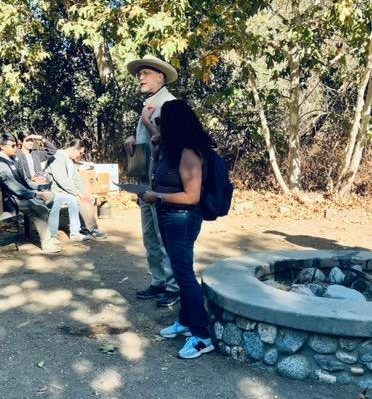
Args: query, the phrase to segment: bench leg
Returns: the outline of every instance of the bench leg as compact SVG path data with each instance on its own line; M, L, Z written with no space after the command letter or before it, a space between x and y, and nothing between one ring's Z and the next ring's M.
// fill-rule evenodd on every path
M30 216L24 215L24 232L26 240L31 238L31 221L29 217Z

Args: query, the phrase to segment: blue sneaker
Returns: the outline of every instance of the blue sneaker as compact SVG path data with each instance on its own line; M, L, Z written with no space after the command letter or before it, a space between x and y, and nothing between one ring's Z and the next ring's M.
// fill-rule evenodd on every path
M182 325L177 321L175 321L172 325L166 328L165 328L160 331L160 335L165 338L173 338L180 335L191 337L191 333L188 327Z
M200 356L205 353L212 352L215 348L210 338L203 339L196 336L192 336L191 338L187 338L185 344L182 349L178 353L179 358L188 359L196 358Z

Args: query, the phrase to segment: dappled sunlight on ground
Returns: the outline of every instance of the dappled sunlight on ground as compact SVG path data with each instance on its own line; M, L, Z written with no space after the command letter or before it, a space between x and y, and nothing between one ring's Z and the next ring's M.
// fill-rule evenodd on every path
M148 340L141 337L137 334L132 332L128 332L118 336L119 344L119 351L123 357L129 360L136 360L140 359L144 356L145 348L149 345Z
M124 383L120 374L114 369L106 369L99 374L90 384L93 390L105 394L111 394L123 386Z
M245 377L239 380L238 385L239 389L243 395L250 399L261 398L273 399L280 398L274 394L270 387L261 383L254 378ZM286 398L281 398L284 399Z
M33 244L22 244L20 251L0 252L0 375L1 379L0 398L9 399L43 398L54 399L86 399L93 397L104 399L187 399L195 397L199 399L275 399L297 399L299 391L305 399L353 399L347 392L334 397L333 388L323 387L320 395L313 395L307 384L297 383L258 371L248 364L242 365L223 357L216 351L192 361L182 361L175 356L186 340L183 336L168 341L159 336L159 330L177 319L178 305L168 309L157 308L155 301L140 301L136 299L136 290L148 287L150 280L141 235L139 209L120 211L113 219L99 221L100 227L110 235L107 240L84 243L62 242L63 253L48 256L42 255L39 248ZM246 220L243 216L233 216L214 223L205 223L195 251L196 270L200 271L213 262L231 256L240 256L253 251L289 249L313 246L305 235L316 237L315 245L338 240L339 229L330 224L323 226L324 232L320 234L317 225L308 224L301 232L294 231L292 222ZM367 234L364 226L343 241L350 246L363 241ZM109 354L101 352L102 345L113 345L113 353ZM283 235L271 234L270 231L281 231ZM295 243L293 237L299 235Z

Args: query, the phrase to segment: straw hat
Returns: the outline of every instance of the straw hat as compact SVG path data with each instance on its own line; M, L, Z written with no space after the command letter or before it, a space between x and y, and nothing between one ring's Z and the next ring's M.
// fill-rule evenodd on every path
M139 68L148 66L149 67L155 68L164 73L166 79L166 83L170 83L176 81L178 76L176 69L173 66L166 62L154 56L148 54L141 59L136 60L132 61L127 64L127 68L129 72L132 76L136 76Z

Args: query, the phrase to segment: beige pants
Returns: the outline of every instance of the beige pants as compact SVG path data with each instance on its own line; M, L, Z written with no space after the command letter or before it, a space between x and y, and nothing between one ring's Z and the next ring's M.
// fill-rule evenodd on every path
M86 227L89 231L90 232L93 230L98 228L98 227L95 215L94 201L90 202L89 203L81 200L80 198L76 197L77 199L80 214L83 220Z
M48 224L48 211L49 210L45 209L45 213L41 214L37 213L34 209L29 208L30 201L26 200L17 200L19 211L27 215L34 224L40 238L42 244L51 238L50 230Z

